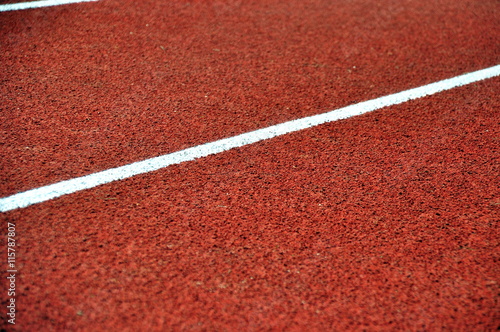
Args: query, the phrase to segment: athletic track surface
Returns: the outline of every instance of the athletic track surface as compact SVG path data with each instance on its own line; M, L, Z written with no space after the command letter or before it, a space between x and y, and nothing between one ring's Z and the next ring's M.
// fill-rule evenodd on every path
M1 323L4 330L23 331L494 331L500 329L500 77L495 76L356 116L330 122L65 195L1 212L2 292ZM0 83L1 139L0 206L15 194L107 170L330 111L500 65L500 2L496 0L290 0L220 1L102 0L38 8L0 12ZM15 325L7 314L11 300L15 300ZM7 259L8 248L15 249L15 258Z

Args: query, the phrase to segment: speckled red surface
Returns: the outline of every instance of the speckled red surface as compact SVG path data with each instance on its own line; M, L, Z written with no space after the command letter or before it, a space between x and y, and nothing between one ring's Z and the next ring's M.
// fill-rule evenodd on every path
M13 0L0 0L0 4L13 4L27 2L33 2L29 0L19 0L21 1ZM32 0L35 1L37 0Z
M499 234L500 204L500 80L496 78L361 116L325 125L60 198L23 209L1 214L2 224L16 223L19 254L17 330L199 330L207 331L260 330L410 330L490 331L500 327L500 238ZM177 150L205 142L332 109L498 64L500 59L499 7L498 1L286 1L171 1L105 1L0 14L0 109L2 116L0 191L2 196ZM7 295L1 292L2 308Z

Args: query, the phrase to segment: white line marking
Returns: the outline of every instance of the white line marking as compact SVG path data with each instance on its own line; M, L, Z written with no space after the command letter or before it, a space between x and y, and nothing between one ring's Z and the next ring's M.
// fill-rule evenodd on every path
M300 130L377 110L389 106L403 103L407 101L423 97L454 88L500 75L500 65L492 67L420 87L352 105L325 113L295 120L212 142L146 160L53 184L31 190L0 199L0 211L4 212L42 202L68 194L137 175L154 171L172 165L219 153L232 149Z
M45 0L43 1L37 1L20 3L10 4L6 4L0 5L0 12L8 11L12 11L28 9L39 8L44 7L61 5L75 3L86 2L97 1L99 0Z

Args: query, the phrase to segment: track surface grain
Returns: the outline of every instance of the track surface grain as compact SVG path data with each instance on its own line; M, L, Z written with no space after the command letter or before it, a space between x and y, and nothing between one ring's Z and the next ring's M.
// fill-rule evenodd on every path
M79 4L2 14L1 39L5 59L2 63L2 113L7 115L2 124L4 133L2 151L10 160L1 175L1 193L9 194L181 149L202 143L407 89L498 64L498 5L496 1L439 2L432 6L413 1L386 1L380 5L370 1L342 1L334 3L318 1L277 3L264 1L227 5L217 2L171 2L145 1L140 7L134 2L110 1L88 4Z
M412 102L270 140L0 215L3 222L14 222L19 232L18 330L141 330L332 330L495 330L500 324L499 284L500 130L500 80L496 78ZM0 14L2 145L0 189L2 196L158 155L410 88L500 63L499 7L498 1L336 1L255 1L226 3L214 1L134 2L113 0Z

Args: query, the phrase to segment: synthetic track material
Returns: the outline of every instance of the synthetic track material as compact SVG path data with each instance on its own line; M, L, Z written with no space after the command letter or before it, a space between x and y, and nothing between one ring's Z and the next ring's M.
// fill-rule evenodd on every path
M0 329L27 331L225 331L496 331L500 324L500 192L500 77L495 77L336 122L324 124L78 192L23 208L0 213L1 225L16 224L16 325L9 325L0 307ZM0 13L0 111L1 197L106 170L298 119L302 119L500 64L499 1L495 0L288 0L102 1ZM0 301L4 309L10 296L1 291ZM0 236L0 248L7 248L7 237Z
M225 139L191 148L163 156L158 157L113 169L58 183L0 199L0 211L4 212L42 202L61 196L133 176L158 170L165 167L230 150L231 149L243 146L322 124L347 118L405 102L468 84L500 75L500 65L486 69L428 85L353 105L326 113L292 121Z

